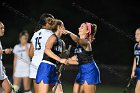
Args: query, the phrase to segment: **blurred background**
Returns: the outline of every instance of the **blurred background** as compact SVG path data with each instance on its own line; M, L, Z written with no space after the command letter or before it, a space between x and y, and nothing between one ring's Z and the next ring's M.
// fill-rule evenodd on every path
M19 43L18 36L21 31L26 30L29 32L31 38L34 32L34 29L39 18L41 14L45 12L53 14L55 18L61 19L64 23L66 28L76 34L78 33L78 28L82 22L89 22L97 24L98 29L95 42L92 43L93 48L93 52L94 58L98 65L101 73L101 77L102 83L97 86L97 93L122 93L129 79L131 73L131 69L133 61L133 48L135 41L129 37L129 33L134 38L135 31L140 25L140 15L139 8L140 10L139 1L134 0L130 0L126 2L125 0L4 0L0 2L0 19L4 24L6 29L5 36L1 38L2 44L4 48L10 47L13 48L15 44ZM78 70L78 66L68 66L63 72L62 79L65 93L72 93L72 86ZM8 76L12 77L13 55L4 55L4 64L6 68ZM63 37L63 38L67 45L72 45L74 50L75 45L73 41L68 37ZM85 9L92 13L87 13L80 9L73 6L73 4L79 5ZM17 10L13 10L8 8L2 5L6 3ZM133 92L133 86L132 86L130 91ZM25 15L20 14L18 11L19 11ZM30 17L31 18L35 21L31 21Z

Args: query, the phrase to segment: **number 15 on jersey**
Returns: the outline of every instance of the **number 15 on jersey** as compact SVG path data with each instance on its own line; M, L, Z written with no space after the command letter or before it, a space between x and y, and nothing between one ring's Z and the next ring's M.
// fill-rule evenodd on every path
M36 41L35 44L35 50L40 50L41 49L41 45L40 40L42 37L36 37L35 40Z

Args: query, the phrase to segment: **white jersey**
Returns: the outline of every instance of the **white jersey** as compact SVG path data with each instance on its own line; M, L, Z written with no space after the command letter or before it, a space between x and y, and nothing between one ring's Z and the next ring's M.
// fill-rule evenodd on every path
M3 50L2 45L0 40L0 50ZM2 60L2 54L0 54L0 60Z
M39 31L35 32L31 40L32 43L34 47L34 56L33 56L31 64L32 64L38 67L42 60L44 53L46 43L48 39L53 33L51 30L41 29Z
M25 47L21 47L21 45L19 44L15 45L14 49L13 50L14 55L15 54L17 58L16 61L16 65L15 69L14 76L19 77L28 77L29 75L29 70L30 62L30 58L28 53L30 45L29 42Z
M3 68L2 58L2 54L0 54L0 80L5 80L3 79L7 78L4 67ZM0 40L0 50L3 50L2 45Z

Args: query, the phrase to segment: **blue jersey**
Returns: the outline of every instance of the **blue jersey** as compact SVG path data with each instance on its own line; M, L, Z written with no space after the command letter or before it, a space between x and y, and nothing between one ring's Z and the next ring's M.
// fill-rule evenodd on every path
M83 64L88 63L93 61L93 56L92 51L87 51L82 47L79 45L77 45L77 48L75 50L76 56L77 54L79 64Z
M75 81L80 84L84 84L86 80L87 84L91 85L94 84L99 84L101 82L100 79L100 72L98 68L98 67L93 59L93 56L92 51L87 51L81 46L79 44L75 50L76 55L77 54L78 61L80 66L79 67L79 71L78 73Z
M53 46L51 50L53 53L59 56L60 56L64 48L64 44L63 40L57 38L57 36L54 34L56 37L57 39L55 44ZM50 57L45 53L44 52L43 60L49 61L55 64L58 64L58 62L52 58Z
M140 66L140 48L138 43L137 42L134 48L134 53L136 60L136 64L139 68Z
M60 63L58 62L52 58L50 57L45 53L44 52L43 59L43 60L39 66L36 78L36 83L39 84L42 80L44 84L48 84L55 85L58 78L58 75L56 65L57 65ZM57 39L51 50L53 53L59 56L61 55L62 49L64 49L64 45L63 47L64 43L63 40L62 40L58 38L57 37L54 33L54 35L55 35Z

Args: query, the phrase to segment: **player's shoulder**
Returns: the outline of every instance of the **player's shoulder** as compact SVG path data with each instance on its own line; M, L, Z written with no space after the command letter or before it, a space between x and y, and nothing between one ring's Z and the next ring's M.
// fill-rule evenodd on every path
M37 32L34 32L33 36L31 37L34 38L36 36Z
M138 47L139 43L135 43L134 48L134 49Z
M37 35L41 35L39 36L44 35L45 35L48 34L46 35L52 34L54 33L50 30L45 29L41 29L39 30L34 34Z
M20 44L17 44L13 47L15 48L19 48L20 46Z
M44 29L41 31L45 34L52 34L54 33L50 30Z
M27 46L30 47L30 44L32 43L27 43Z
M135 43L134 47L136 47L138 44L139 43Z

